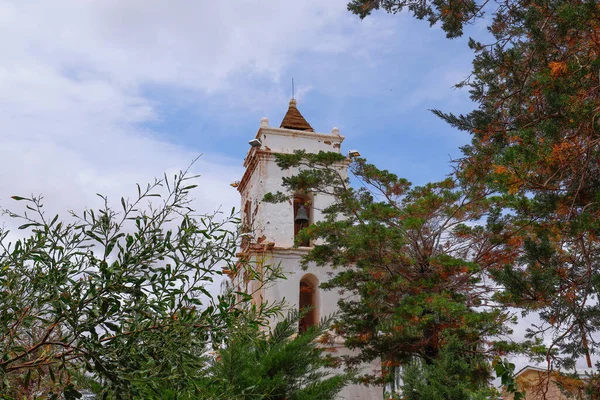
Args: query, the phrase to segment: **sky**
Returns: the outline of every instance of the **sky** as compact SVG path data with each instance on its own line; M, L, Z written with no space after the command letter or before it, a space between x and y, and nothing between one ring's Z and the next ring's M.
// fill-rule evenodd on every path
M406 14L390 15L380 12L362 21L346 10L346 0L260 1L230 0L225 2L114 0L0 0L0 208L12 208L11 195L43 195L48 208L61 212L95 205L97 192L119 201L120 196L134 194L135 184L149 182L156 176L185 169L195 157L202 155L192 170L202 175L195 196L199 210L239 207L239 195L228 183L241 178L243 158L263 116L269 118L271 125L278 126L286 110L294 78L299 109L317 132L330 132L335 125L346 138L344 149L356 148L370 161L418 184L443 178L450 170L448 160L461 154L457 148L470 140L466 135L451 128L427 110L434 108L457 112L470 110L467 92L451 88L469 74L471 54L465 39L447 40L441 30Z

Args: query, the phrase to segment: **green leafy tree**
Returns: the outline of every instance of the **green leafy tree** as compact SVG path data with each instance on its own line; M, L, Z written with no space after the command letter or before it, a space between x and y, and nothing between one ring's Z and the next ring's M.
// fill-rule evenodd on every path
M477 109L463 116L439 111L434 112L454 126L471 134L472 142L463 148L463 157L456 162L458 177L464 185L490 190L503 199L504 214L511 216L511 223L521 225L517 239L521 242L520 257L513 263L495 271L494 277L502 291L498 297L503 303L521 309L524 314L536 312L542 321L531 329L528 336L546 340L548 347L534 350L552 368L573 368L578 360L584 359L589 367L593 367L593 355L599 351L597 339L600 319L600 307L597 301L600 288L599 249L600 213L600 124L600 6L596 0L509 0L492 3L485 1L425 1L413 3L402 0L352 0L348 6L350 10L364 18L376 8L395 13L407 7L419 18L428 18L431 23L440 22L449 37L461 36L465 25L483 16L483 10L491 15L487 25L491 38L473 38L468 41L474 53L472 76L457 86L467 86Z
M581 357L592 367L592 355L598 350L596 340L600 318L598 303L590 300L598 297L600 243L598 239L600 210L599 203L600 183L598 135L598 115L600 111L599 68L600 46L598 42L600 9L595 1L558 1L534 3L519 8L505 17L506 23L500 24L497 17L492 26L494 36L502 45L487 47L472 42L477 52L474 62L474 76L471 83L472 97L479 105L478 109L464 116L439 114L454 125L473 134L472 144L464 148L465 157L461 160L460 177L467 184L492 188L510 199L510 211L522 225L522 256L518 262L496 274L496 279L505 289L503 300L528 312L537 312L543 323L531 330L529 335L549 339L545 357L548 366L572 368Z
M330 356L325 356L327 347L326 334L330 321L322 321L320 325L314 325L299 335L297 331L299 315L293 313L276 325L272 331L261 331L255 326L241 326L231 338L225 347L218 351L215 361L209 370L209 387L213 389L210 399L318 400L334 399L349 379L348 375L334 371L337 361Z
M494 388L465 378L472 373L473 365L479 362L486 364L482 367L487 368L487 360L472 353L466 352L462 348L463 342L450 340L440 353L439 357L433 363L427 364L418 359L414 360L405 367L402 374L402 399L409 400L419 400L423 399L434 400L488 400L500 398L498 391Z
M350 366L382 357L384 370L381 376L363 376L364 382L393 383L399 368L417 364L432 368L439 363L451 343L453 356L463 361L463 381L457 390L476 390L489 384L492 355L515 350L501 338L509 329L510 315L500 310L493 298L494 288L486 283L487 271L513 261L517 254L500 238L510 234L505 226L500 232L491 233L475 223L495 213L495 219L502 219L490 205L487 192L467 193L460 190L452 179L412 188L408 181L357 158L349 164L349 170L361 187L355 190L342 172L349 160L337 153L311 154L299 151L291 155L277 154L278 163L281 168L301 168L300 172L283 180L287 193L270 193L264 199L268 201L285 201L291 194L303 191L332 196L332 204L322 211L325 219L303 230L297 240L304 240L307 235L317 244L302 262L334 267L336 274L321 287L340 291L345 294L339 302L340 313L334 327L344 337L349 348L360 350L357 356L346 359ZM398 387L391 387L391 392L398 393Z
M26 208L22 214L6 211L9 216L22 221L20 229L31 233L23 239L13 239L8 229L0 232L0 394L6 398L78 398L82 388L94 389L104 398L165 398L164 389L187 394L188 398L200 398L203 389L195 383L208 367L207 347L228 338L233 327L241 323L260 325L279 311L277 305L251 306L247 295L231 292L214 296L207 288L224 268L236 271L237 219L234 213L197 214L191 207L190 191L196 187L193 177L184 172L170 179L166 177L138 190L138 196L133 202L123 198L115 208L103 196L104 207L73 214L68 222L45 214L41 197L29 198L14 196ZM275 268L261 266L265 284L278 276ZM253 271L254 265L243 265L246 270Z

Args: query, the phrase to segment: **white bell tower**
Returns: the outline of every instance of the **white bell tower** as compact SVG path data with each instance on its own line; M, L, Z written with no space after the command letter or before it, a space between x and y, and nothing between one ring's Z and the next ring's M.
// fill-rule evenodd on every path
M256 290L257 283L248 279L241 273L232 277L233 285L236 290L254 293L254 301L258 303L285 300L289 306L299 310L309 306L312 310L300 322L299 329L302 330L337 311L338 295L336 291L324 291L319 288L320 284L330 279L327 268L310 266L305 271L301 267L301 259L311 248L311 243L301 243L295 248L294 240L297 233L304 227L323 218L320 210L327 207L334 200L327 195L300 193L287 203L263 203L263 196L268 193L285 192L281 179L297 174L299 170L293 168L283 171L276 163L274 153L292 153L297 150L304 150L309 153L316 153L320 151L341 153L341 145L344 139L337 128L333 128L331 133L317 133L298 111L295 98L289 102L289 108L279 128L270 126L267 117L261 120L259 129L244 162L245 172L238 186L241 196L242 224L253 236L242 242L241 255L250 259L260 259L272 265L278 265L286 278L260 290ZM351 385L345 388L341 394L341 399L382 399L382 388ZM333 351L348 355L348 351L340 337ZM343 177L347 176L347 163L341 163L339 167ZM379 365L365 366L372 373L372 369L380 369Z
M285 190L282 185L282 178L296 174L299 170L293 169L283 171L276 163L274 153L292 153L296 150L305 150L311 153L322 151L340 152L341 143L344 139L337 130L330 134L316 133L296 108L296 101L292 98L287 112L279 128L269 126L267 118L263 118L254 142L244 162L245 172L237 188L241 194L242 224L253 232L253 239L244 241L241 251L249 256L264 256L266 251L271 264L280 266L286 278L256 294L255 301L279 301L285 299L290 306L298 308L310 305L313 309L303 323L315 323L322 317L333 313L336 309L337 296L333 291L324 292L318 289L319 284L328 278L324 269L314 267L304 271L300 266L300 258L310 250L310 243L301 243L299 247L294 247L295 236L300 229L321 219L320 210L326 207L331 200L323 195L298 194L293 201L273 204L261 201L265 194ZM297 221L297 217L307 216L308 221ZM254 292L253 287L245 288L242 283L242 289ZM346 174L346 166L342 165L341 173Z

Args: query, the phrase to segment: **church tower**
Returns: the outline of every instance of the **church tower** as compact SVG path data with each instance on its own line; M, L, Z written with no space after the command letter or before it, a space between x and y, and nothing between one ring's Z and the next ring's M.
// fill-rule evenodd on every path
M320 284L330 279L327 268L310 266L304 271L301 266L301 258L312 249L310 241L294 246L295 237L301 229L322 219L321 210L327 207L334 200L325 194L298 193L288 203L268 203L263 201L264 194L283 191L282 178L298 174L298 169L281 170L277 164L274 153L292 153L297 150L304 150L309 153L316 153L320 151L341 153L341 146L344 138L336 127L329 133L317 133L297 109L296 100L292 98L287 112L279 127L270 126L267 118L262 119L256 136L250 143L251 147L244 161L245 172L237 188L241 195L242 217L242 229L254 234L242 241L240 252L243 257L279 266L286 279L279 280L270 286L258 290L258 283L250 280L242 272L232 278L235 290L253 293L254 303L285 301L289 307L299 310L310 308L310 312L300 321L299 330L305 329L337 311L338 292L334 291L324 291L319 288ZM377 387L347 386L341 394L341 399L382 399L382 389ZM349 354L344 345L340 337L333 349L338 355ZM347 176L348 161L339 165L341 176ZM378 366L366 366L371 373Z
M319 321L321 317L332 314L336 310L337 296L333 291L324 292L319 289L319 284L328 279L324 268L313 267L303 271L300 265L300 260L311 248L311 243L302 243L297 247L293 246L295 237L302 228L321 219L321 211L333 200L324 195L298 194L292 201L274 204L261 201L266 193L286 190L282 187L282 179L297 173L294 169L282 171L276 163L274 153L292 153L296 150L305 150L311 153L322 151L340 152L343 138L335 127L330 134L316 133L296 107L296 101L291 99L288 110L279 127L270 127L267 119L263 118L255 138L244 162L245 172L238 187L241 197L243 229L253 232L253 238L242 242L242 252L246 255L252 257L268 255L268 262L274 265L279 265L286 278L254 295L256 301L279 301L285 299L289 306L299 309L310 306L313 310L304 318L300 325L301 330ZM241 289L254 292L253 287L244 288L242 283ZM346 174L346 165L341 165L342 174Z

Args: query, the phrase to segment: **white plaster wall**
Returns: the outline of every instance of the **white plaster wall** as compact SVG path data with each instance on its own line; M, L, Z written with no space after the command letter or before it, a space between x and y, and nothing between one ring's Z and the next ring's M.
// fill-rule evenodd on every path
M253 213L253 228L256 238L264 237L267 242L274 242L277 247L293 247L294 241L293 206L291 202L274 204L262 202L264 195L270 192L285 191L282 185L282 179L298 173L298 169L281 170L277 164L273 155L269 155L265 159L261 159L249 180L242 194L241 205L242 211L247 200L252 202L251 212ZM340 145L344 138L342 136L273 128L261 128L257 134L263 143L262 148L279 153L292 153L296 150L303 149L311 153L326 151L340 152ZM326 195L318 194L313 198L313 222L319 221L322 217L321 211L333 200ZM342 176L347 177L345 164L340 166ZM256 204L260 205L254 215ZM334 147L335 143L339 147Z
M318 278L320 284L330 279L328 273L332 271L328 268L318 267L313 265L304 270L300 266L300 258L305 253L304 249L294 251L275 251L270 259L271 262L280 266L286 277L264 291L264 299L270 302L285 300L290 309L299 310L300 280L307 274L311 274ZM347 385L338 396L339 400L360 400L383 399L383 390L381 386ZM338 292L334 290L323 290L319 288L319 303L317 307L319 318L330 316L337 311ZM380 360L376 360L371 363L362 365L361 373L378 374L381 370ZM351 355L356 353L346 348L341 343L334 347L335 351L331 355L338 356Z
M319 284L331 278L328 274L331 270L327 268L310 266L304 271L300 266L299 259L304 252L299 250L293 253L276 251L271 259L273 263L278 264L286 276L285 280L278 281L276 285L267 288L264 293L264 300L271 301L278 301L285 300L290 309L299 310L299 294L300 281L307 273L318 277ZM379 386L349 385L342 390L338 396L339 400L358 400L383 399L383 388ZM320 318L330 316L338 310L337 303L339 295L335 290L323 290L319 288L319 303L317 308ZM380 361L376 360L369 364L364 364L361 369L363 373L376 374L381 371ZM356 354L355 352L346 348L341 344L335 346L332 355L339 357Z
M353 384L347 386L339 393L338 398L340 400L379 400L383 399L383 386L372 386L374 385L367 386L360 384ZM375 360L369 364L363 364L361 368L361 372L371 374L378 374L381 370L381 364L379 360ZM334 354L337 356L350 355L356 354L354 352L342 346L339 346Z
M242 194L241 204L242 210L247 200L252 201L251 212L253 215L253 230L256 238L265 237L266 242L274 242L278 246L292 247L293 243L293 224L292 207L291 203L266 203L262 201L265 194L271 192L273 193L284 190L281 184L283 176L292 176L293 171L282 171L275 163L274 159L261 160L257 166Z
M261 140L263 148L273 152L284 153L292 153L296 150L305 150L309 153L317 153L320 151L326 151L340 152L340 147L344 137L338 135L301 131L270 127L259 129L256 138Z
M273 265L279 265L286 278L285 280L281 280L264 291L264 299L270 301L280 301L285 300L291 309L298 310L300 281L305 274L311 274L315 276L320 284L331 278L327 274L330 269L313 266L309 266L308 270L303 270L300 265L301 255L307 253L300 250L291 252L275 251L270 259ZM316 309L320 318L326 317L332 315L337 309L337 301L339 296L337 292L329 290L327 291L317 288L319 292L319 303Z

